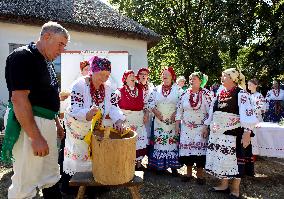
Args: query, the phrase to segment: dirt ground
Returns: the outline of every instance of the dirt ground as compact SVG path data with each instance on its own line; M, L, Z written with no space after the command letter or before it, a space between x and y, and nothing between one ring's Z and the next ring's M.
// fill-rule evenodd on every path
M216 179L210 176L206 176L207 184L203 186L197 185L195 181L186 183L182 182L179 177L173 177L170 175L157 175L154 173L149 171L145 171L144 178L144 184L140 191L141 195L143 199L223 199L228 198L228 195L217 193L211 193L207 191L210 186L216 185ZM255 165L256 177L247 177L242 180L241 187L241 198L250 199L280 199L284 198L284 159L268 158L259 157ZM12 174L12 169L8 166L1 165L0 170L0 199L7 199L7 190L11 182L10 178ZM108 199L112 198L117 199L124 199L131 198L127 189L123 188L118 188L105 193L97 198ZM184 167L179 170L179 174L184 174L187 167ZM36 199L42 198L40 192ZM69 196L68 199L74 198Z

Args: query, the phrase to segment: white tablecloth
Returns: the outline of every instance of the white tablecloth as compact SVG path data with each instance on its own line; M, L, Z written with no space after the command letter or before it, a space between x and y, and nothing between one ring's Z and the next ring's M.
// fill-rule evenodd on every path
M257 126L254 130L255 136L256 137L252 138L253 152L254 155L266 156L271 157L284 158L284 126L280 126L276 123L262 122L257 125Z

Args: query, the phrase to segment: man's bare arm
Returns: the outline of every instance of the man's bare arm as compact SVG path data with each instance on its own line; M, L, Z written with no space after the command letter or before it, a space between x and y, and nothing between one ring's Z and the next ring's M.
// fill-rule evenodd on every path
M28 97L30 91L28 90L15 90L17 91L12 91L12 95L11 100L13 104L15 114L18 121L23 129L27 134L31 140L32 147L34 152L34 155L43 156L47 155L49 152L48 146L46 141L41 134L39 129L37 126L33 116L32 107Z

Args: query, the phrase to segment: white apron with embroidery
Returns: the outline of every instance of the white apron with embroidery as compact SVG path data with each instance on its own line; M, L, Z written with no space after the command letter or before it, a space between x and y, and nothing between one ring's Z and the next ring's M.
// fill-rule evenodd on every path
M236 137L231 135L224 135L224 131L230 130L241 127L240 122L240 117L235 114L218 111L213 113L213 119L210 125L210 132L207 151L206 156L206 165L205 167L208 172L218 177L222 178L222 176L235 175L239 174L238 169L236 153ZM229 151L224 155L225 150ZM213 147L209 146L213 143Z
M181 127L180 141L179 156L185 156L196 155L200 156L202 155L206 155L207 141L207 139L202 138L202 131L205 125L201 124L200 124L202 120L205 116L206 112L205 113L200 110L196 110L191 109L191 111L184 111L183 114L183 118L182 122Z
M145 149L147 144L148 144L147 136L147 132L145 127L143 123L143 118L144 114L143 110L139 111L123 110L122 110L124 115L126 116L125 125L128 127L134 126L137 127L136 131L137 135L136 150ZM137 157L136 160L140 160L144 157L142 155L141 157Z
M76 120L72 117L67 114L65 114L66 128L66 135L64 153L64 157L63 168L64 172L70 175L73 175L77 172L81 172L90 171L92 167L92 163L90 158L88 156L88 147L87 143L83 140L85 136L89 131L91 126L91 122L80 122Z
M154 149L158 150L169 151L168 153L162 153L165 155L170 156L174 156L170 158L176 158L176 153L170 152L178 149L177 144L178 143L174 143L175 129L175 123L169 124L167 125L166 123L162 122L157 118L156 117L154 124L155 129L154 131L154 135L157 139L154 146ZM157 106L157 110L160 111L163 118L165 121L166 119L170 120L172 114L175 112L176 108L176 104L170 103L159 103ZM154 151L153 156L156 158L161 159L166 157L155 157L163 154L154 153L158 151Z

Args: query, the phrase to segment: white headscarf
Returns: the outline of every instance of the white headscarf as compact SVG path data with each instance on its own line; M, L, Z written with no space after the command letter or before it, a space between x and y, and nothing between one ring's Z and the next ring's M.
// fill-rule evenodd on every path
M237 84L238 84L238 86L245 90L246 90L245 76L237 69L235 68L228 68L230 69L226 69L226 70L222 72L229 75L230 75L231 79Z

